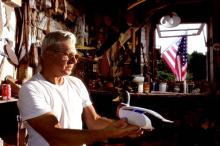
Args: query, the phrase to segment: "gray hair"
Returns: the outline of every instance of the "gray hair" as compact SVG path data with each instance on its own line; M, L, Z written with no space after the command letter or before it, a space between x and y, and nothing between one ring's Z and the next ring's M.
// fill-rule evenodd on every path
M52 46L60 42L66 41L69 40L74 44L76 43L76 38L74 34L68 31L58 30L56 31L54 31L47 34L44 38L43 42L42 43L42 47L41 54L42 56L43 52L51 46Z

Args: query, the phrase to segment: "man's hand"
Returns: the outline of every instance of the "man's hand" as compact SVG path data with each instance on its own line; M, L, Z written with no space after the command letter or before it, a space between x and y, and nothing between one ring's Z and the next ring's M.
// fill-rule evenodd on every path
M133 125L128 124L126 120L124 119L119 120L115 121L110 124L105 128L104 129L105 131L109 133L111 139L112 138L117 138L128 137L126 136L133 138L141 136L143 134L143 130L140 127Z

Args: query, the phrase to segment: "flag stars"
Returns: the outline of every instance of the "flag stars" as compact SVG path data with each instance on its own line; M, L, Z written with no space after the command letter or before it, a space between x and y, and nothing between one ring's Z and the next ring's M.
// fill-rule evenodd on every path
M187 46L187 39L185 35L181 40L180 45L179 43L179 48L177 54L178 55L180 56L182 66L184 66L187 62L187 48L186 50Z

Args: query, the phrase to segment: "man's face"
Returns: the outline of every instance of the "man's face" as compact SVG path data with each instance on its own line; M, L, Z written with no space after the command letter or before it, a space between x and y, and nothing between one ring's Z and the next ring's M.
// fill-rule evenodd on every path
M48 55L44 57L44 60L46 60L50 66L47 68L50 69L55 74L59 76L70 75L74 66L77 62L78 56L77 52L75 48L75 44L74 44L69 41L63 41L65 42L60 42L55 45L52 46L50 46L54 48L49 48L47 51ZM47 69L46 66L45 69Z

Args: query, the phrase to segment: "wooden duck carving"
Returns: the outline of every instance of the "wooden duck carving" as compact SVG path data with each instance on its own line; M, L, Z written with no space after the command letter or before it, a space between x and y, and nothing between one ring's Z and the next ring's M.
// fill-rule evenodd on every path
M152 130L156 128L158 124L168 123L172 123L174 122L165 118L160 114L152 110L140 107L134 106L130 106L130 93L127 91L122 91L119 96L112 100L115 101L121 101L120 105L117 108L117 116L120 118L124 118L128 120L128 123L139 126L140 127L147 130Z

